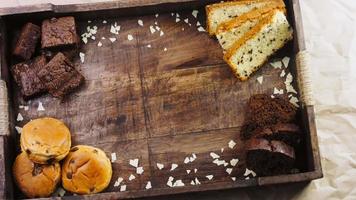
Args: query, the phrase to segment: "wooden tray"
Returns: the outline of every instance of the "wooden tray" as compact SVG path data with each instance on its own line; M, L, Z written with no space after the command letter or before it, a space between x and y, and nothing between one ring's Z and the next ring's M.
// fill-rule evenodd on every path
M9 97L1 104L7 104L1 114L6 120L1 122L5 128L0 133L0 198L23 198L14 185L11 179L11 169L12 163L19 150L18 143L19 136L14 126L22 126L31 119L44 116L51 116L64 120L71 130L73 143L92 145L102 148L108 155L115 152L118 158L113 164L113 178L106 192L88 196L95 199L131 198L263 185L307 181L322 177L314 117L314 107L302 101L298 120L305 133L304 142L298 152L298 166L301 171L296 174L267 177L252 177L245 181L245 164L243 144L238 135L244 118L244 108L250 96L259 93L273 93L273 87L284 88L284 79L279 76L281 69L265 66L247 82L241 82L236 79L222 59L222 51L217 41L206 33L197 31L197 20L205 27L205 17L204 6L212 1L184 0L157 0L126 1L58 6L47 4L37 6L0 9L0 25L1 33L0 37L1 78L8 88L2 92ZM27 102L23 101L8 71L12 63L10 50L11 42L23 23L29 21L40 22L44 17L74 15L77 21L79 34L83 33L88 25L96 25L99 29L95 41L89 40L88 44L81 44L79 51L86 54L84 63L79 68L86 79L85 86L62 102L47 95ZM297 52L305 50L299 4L298 0L287 0L286 4L288 9L289 20L294 27L294 41L277 53L276 58L291 57L291 61L288 69L298 81L303 77L298 77L295 59ZM215 152L227 161L237 157L240 161L229 176L224 167L213 164L209 152ZM107 39L112 36L109 30L113 21L122 26L116 42L112 43ZM129 159L139 158L139 165L144 167L144 173L138 176L129 164ZM183 180L186 186L170 188L166 183L169 176ZM124 177L127 191L119 193L119 187L113 186L118 177ZM161 37L158 32L152 35L148 27L156 22L165 33ZM197 154L197 158L193 163L183 164L184 158L193 153ZM169 12L178 12L181 20L178 24ZM194 186L189 183L196 177L200 180L201 185ZM199 9L198 20L192 16L192 9ZM256 77L264 75L263 85L257 84ZM232 150L228 146L229 140L234 140L237 144ZM22 113L24 121L16 122L17 113ZM152 181L152 189L145 190L146 181ZM163 163L166 167L159 171L155 163ZM45 111L36 111L40 102L44 105ZM169 171L172 163L180 165L173 171ZM18 107L22 105L30 106L28 112ZM137 19L143 19L144 27L138 26ZM129 174L134 174L137 178L128 182ZM102 41L103 47L97 45L101 37L107 38ZM68 196L68 199L85 199L78 196ZM127 34L132 34L134 39L130 42L127 38ZM208 180L205 175L214 175L213 180ZM79 56L75 57L75 64L80 64ZM191 26L182 20L188 18ZM303 90L294 82L299 91ZM103 24L102 20L107 20L108 24ZM230 177L237 177L235 182ZM154 16L159 13L158 19ZM189 175L186 170L192 171Z

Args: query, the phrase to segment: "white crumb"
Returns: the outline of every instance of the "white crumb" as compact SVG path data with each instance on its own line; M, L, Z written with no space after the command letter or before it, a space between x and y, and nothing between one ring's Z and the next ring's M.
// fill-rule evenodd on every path
M288 68L289 63L290 59L290 57L284 57L282 60L282 62L285 68Z
M135 158L137 159L130 159L129 162L130 165L137 168L139 163L139 159Z
M192 14L195 18L197 18L198 12L198 10L194 10L193 9Z
M19 135L20 134L22 133L22 128L18 126L15 126L15 128Z
M23 121L24 118L23 117L21 114L22 113L18 113L17 117L17 121Z
M284 69L283 69L280 75L280 77L284 77L286 74Z
M160 34L161 37L162 35L163 37L164 33L161 29Z
M176 180L173 185L173 187L181 187L186 185L181 181L183 180Z
M235 141L231 140L230 140L228 144L229 148L232 149L235 147L236 143Z
M91 39L94 40L97 38L95 36L91 36Z
M104 40L107 38L103 37L100 39Z
M143 22L140 18L138 21L138 25L141 26L143 26Z
M45 107L44 109L42 102L39 102L38 106L37 111L45 111Z
M195 153L192 153L192 156L195 160L197 157Z
M191 170L186 170L186 173L189 174L190 174Z
M159 14L157 14L159 13L155 14L155 17L158 18Z
M181 16L177 13L176 12L176 17L180 17Z
M289 102L291 103L297 107L299 107L298 101L299 102L298 98L293 96L293 97L290 98Z
M93 21L89 20L86 22L90 23Z
M110 37L112 38L109 38L109 39L112 43L116 41L118 39L114 38Z
M88 40L86 37L83 37L82 40L84 44L87 44Z
M237 159L231 159L230 162L231 166L236 166L236 165L239 161L239 159L235 158Z
M156 164L158 169L161 170L164 168L164 164L158 163Z
M188 158L187 156L184 160L185 165L186 164L190 162L189 156Z
M195 179L195 183L196 185L200 185L201 184L197 177Z
M212 180L213 179L213 175L208 175L205 177L209 180Z
M230 178L234 181L236 181L236 177L232 177Z
M194 170L194 173L197 173L198 169L196 167Z
M196 26L199 26L197 27L201 26L201 24L198 20Z
M111 161L112 163L116 161L117 159L116 153L111 153Z
M197 31L198 30L200 32L205 32L206 31L202 26L198 27Z
M130 181L135 179L136 177L132 174L131 174L128 179Z
M178 164L173 163L171 166L170 172L171 171L175 170L178 166Z
M85 54L81 52L80 51L79 55L81 63L84 63L85 59Z
M136 173L139 174L143 174L144 170L143 167L137 167L136 169Z
M153 23L156 25L158 25L158 22L156 21Z
M114 183L114 187L116 187L120 185L123 180L123 178L122 177L118 177L117 181Z
M251 173L254 178L256 175L256 173L254 171L250 170L247 168L245 170L244 176L249 176Z
M283 89L279 89L275 87L274 88L273 94L277 94L276 95L280 94L280 95L284 94L284 90Z
M227 168L226 171L228 174L232 174L231 173L233 169L231 168Z
M185 30L183 26L182 31L184 31Z
M277 61L269 63L276 69L279 68L280 70L282 66L282 62L280 61Z
M108 22L105 20L103 20L102 23L105 24Z
M126 185L122 185L120 188L120 192L126 191L126 187L127 189Z
M271 98L274 99L276 97L273 95L271 95Z
M220 158L220 156L213 152L212 153L211 151L210 156L214 159Z
M221 153L225 152L224 151L224 148L221 148Z
M168 179L167 184L169 187L173 187L173 181L174 179L171 175Z
M63 197L66 192L62 187L59 187L58 190L57 190L60 197Z
M263 76L259 76L258 78L257 76L257 80L259 83L260 84L264 83L263 82Z
M191 23L188 23L189 26L191 26Z
M134 39L132 35L130 33L127 37L129 41L133 40Z
M103 44L99 41L97 45L99 47L103 46L101 45Z
M174 16L174 13L171 13L171 16Z
M249 180L251 178L249 177L245 177L245 180Z
M151 48L152 47L150 43L149 45L148 43L147 48Z
M185 23L189 23L189 19L187 18L185 19L184 20Z
M155 33L156 31L154 27L152 26L150 26L150 30L151 34Z
M178 23L180 20L180 18L176 18L175 22Z
M193 179L190 183L191 185L195 185L195 183Z
M146 190L147 188L147 190L152 188L151 182L149 181L148 181L145 187Z
M164 48L164 51L167 51L167 48Z
M223 165L224 165L225 161L223 160L216 159L212 162L218 166Z
M160 31L160 28L161 27L157 26L154 28L158 31Z

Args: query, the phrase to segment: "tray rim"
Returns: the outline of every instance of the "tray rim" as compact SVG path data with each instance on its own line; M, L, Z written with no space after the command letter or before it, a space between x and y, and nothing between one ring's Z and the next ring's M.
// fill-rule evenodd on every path
M239 180L230 184L224 182L211 184L200 186L188 186L180 188L164 188L145 190L122 192L105 192L91 195L75 196L75 199L98 199L127 198L134 198L155 196L204 191L238 188L276 184L299 182L306 182L323 177L315 122L314 106L302 104L302 111L306 118L309 132L314 167L314 171L295 174L274 176L270 177L260 177L248 180ZM42 4L31 6L27 6L0 8L0 21L2 16L9 15L51 11L55 13L80 12L106 10L147 6L158 6L162 4L189 3L199 2L199 0L159 0L137 1L132 2L123 0L115 0L117 1L93 3L84 3L66 5ZM297 48L299 52L306 50L300 5L300 0L287 0L292 4L291 7L293 11L292 19L295 25ZM0 198L8 198L13 195L11 189L8 192L7 184L11 182L11 177L6 177L0 180ZM9 163L5 158L6 154L0 156L0 172L5 171L9 168ZM5 45L0 45L0 68L6 65L6 60L4 56ZM10 133L0 133L0 141L5 141L9 140ZM4 152L8 150L5 142L1 143L6 145L0 146L0 152ZM0 39L6 38L5 32L0 32ZM0 31L4 31L2 22L0 24ZM1 81L4 81L0 70ZM73 199L72 195L65 198ZM41 198L44 199L52 199L50 198ZM203 2L208 3L209 1Z

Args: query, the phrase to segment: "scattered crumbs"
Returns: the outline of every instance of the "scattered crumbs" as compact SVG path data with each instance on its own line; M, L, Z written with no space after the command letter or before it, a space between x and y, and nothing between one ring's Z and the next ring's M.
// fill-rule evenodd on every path
M188 158L187 156L184 160L185 165L186 164L190 162L189 156Z
M152 26L150 26L150 30L151 34L155 33L156 31L154 27Z
M160 31L160 28L161 27L157 26L154 28L158 31Z
M37 111L45 111L45 107L44 109L42 102L39 102L38 106Z
M197 31L198 30L200 32L205 32L205 30L202 26L198 27Z
M180 18L176 18L175 22L178 23L180 20Z
M246 177L245 180L249 180L250 178L251 177Z
M224 148L221 148L221 153L225 152L224 151Z
M250 170L247 168L245 170L244 176L249 176L251 173L254 178L256 175L256 173L254 171Z
M184 20L185 23L189 23L189 19L187 18L185 19Z
M293 81L293 75L292 77L291 73L288 73L286 77L285 84L287 85L292 83Z
M159 14L157 14L159 13L155 14L155 17L158 18Z
M104 40L107 38L103 37L100 39Z
M297 91L296 91L291 83L293 82L293 75L292 77L291 73L288 73L286 77L286 79L284 83L285 83L285 85L287 93L293 93L297 94Z
M197 18L198 12L198 10L194 10L193 9L192 14L195 18Z
M164 33L161 29L160 34L161 37L162 35L163 37Z
M129 163L130 165L137 168L138 167L139 159L135 158L137 159L133 159L131 160L130 158Z
M143 174L144 170L143 167L137 167L136 169L136 173L139 174Z
M276 97L273 95L271 95L271 98L274 99Z
M236 165L239 161L239 159L235 158L237 159L231 159L230 162L231 166L236 166Z
M143 26L143 22L140 18L138 21L138 25L141 26Z
M84 63L85 59L85 54L81 52L80 51L79 55L81 63Z
M88 19L88 23L91 23L93 21L89 20Z
M225 168L228 164L225 160L224 163Z
M280 94L280 95L284 94L284 90L282 89L279 90L278 88L274 87L274 92L272 93L277 95Z
M194 170L194 173L197 173L198 169L196 167Z
M29 110L29 106L24 106L24 110L27 111Z
M289 103L291 103L297 107L299 107L298 103L299 101L297 97L292 96L289 101L291 102Z
M127 37L129 41L133 40L133 37L130 33Z
M149 181L148 181L145 187L146 190L147 188L147 190L152 188L151 182Z
M232 177L230 178L234 181L236 181L236 177Z
M102 23L105 24L108 22L105 20L103 20Z
M277 61L269 63L276 69L279 68L280 70L282 66L282 62L280 61Z
M190 183L191 185L195 185L195 183L193 179Z
M232 140L230 140L228 144L229 148L232 149L235 147L236 144L237 143Z
M126 185L122 185L120 188L120 192L126 191L126 187L127 189Z
M173 181L174 179L171 175L168 179L167 184L169 187L173 187Z
M186 170L186 173L189 174L190 174L191 170Z
M200 185L201 184L197 177L195 179L195 183L196 185Z
M88 40L86 37L83 37L82 40L84 44L87 44Z
M123 178L122 177L118 177L117 181L115 181L114 186L114 187L118 187L121 183L123 180Z
M118 39L114 38L109 38L109 39L112 43L116 41Z
M280 77L284 77L286 74L284 69L283 69L280 75Z
M185 185L182 180L176 180L173 185L173 187L180 187L185 186Z
M167 51L167 48L164 48L164 51Z
M225 161L223 160L216 159L212 162L214 163L218 166L226 164L225 163Z
M158 22L156 21L153 23L156 25L158 25Z
M22 117L21 113L18 113L17 117L17 121L23 121L23 115Z
M164 168L164 164L158 163L156 164L158 169L161 170Z
M197 157L195 153L192 153L192 156L195 160Z
M99 41L97 45L99 47L103 46L101 45L103 44Z
M178 164L173 163L171 166L170 172L171 171L175 170L178 166Z
M94 40L97 38L95 36L91 36L91 39Z
M176 17L179 18L181 16L177 13L176 12Z
M228 174L232 174L231 173L233 169L231 168L227 168L226 171Z
M201 24L198 20L196 26L201 26Z
M111 153L111 161L112 163L116 161L117 159L116 153Z
M118 35L121 27L117 25L116 21L112 26L111 24L110 32L114 34Z
M151 44L149 44L148 43L147 48L151 48Z
M22 127L16 126L15 127L15 128L19 135L20 134L22 133Z
M262 84L263 82L263 76L259 76L258 78L257 76L257 80L259 84Z
M136 177L132 174L131 174L128 179L130 181L135 179Z
M287 56L283 58L282 61L283 64L285 68L288 68L289 63L290 59L290 57L287 57Z
M220 156L213 152L212 153L211 151L210 156L214 159L220 158Z
M209 180L212 180L213 179L213 175L208 175L205 177Z
M286 85L287 94L288 93L293 93L297 94L297 92L294 88L293 85Z

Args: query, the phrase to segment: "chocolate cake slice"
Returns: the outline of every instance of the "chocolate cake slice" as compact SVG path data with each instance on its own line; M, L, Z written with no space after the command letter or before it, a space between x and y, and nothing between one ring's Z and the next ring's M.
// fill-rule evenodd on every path
M279 123L288 123L294 121L295 119L297 109L294 105L289 102L287 98L282 97L278 97L272 98L268 95L264 94L259 94L251 97L248 103L247 110L247 115L244 124L242 128L242 135L244 140L250 138L254 130Z
M295 155L294 148L288 145L281 141L276 141L274 140L270 141L265 139L259 138L254 138L247 141L246 146L246 153L247 151L246 162L247 168L253 170L259 176L269 176L290 173L294 165L295 159Z
M43 84L37 75L40 69L41 70L46 64L46 58L43 56L39 56L30 61L23 62L15 65L11 68L11 71L15 81L20 88L23 95L24 99L28 99L29 98L45 91L45 88Z
M259 128L254 131L251 135L255 138L264 138L268 140L275 140L282 141L287 144L294 147L297 147L301 140L301 134L302 134L300 129L297 125L290 123L279 123L274 125L263 128Z
M56 48L56 49L69 46L72 46L78 43L78 38L76 30L75 20L74 17L68 16L69 17L54 18L42 21L42 28L41 47L44 48Z
M20 35L17 41L14 49L13 54L14 55L24 60L29 60L32 56L35 51L36 46L39 40L41 33L41 29L40 27L36 25L31 23L26 23L28 24L25 24L21 31Z
M51 95L58 98L62 98L69 93L81 85L84 81L84 77L77 71L72 63L61 53L57 53L53 58L44 68L40 70L38 74L40 79L45 85Z

